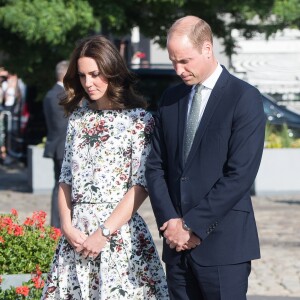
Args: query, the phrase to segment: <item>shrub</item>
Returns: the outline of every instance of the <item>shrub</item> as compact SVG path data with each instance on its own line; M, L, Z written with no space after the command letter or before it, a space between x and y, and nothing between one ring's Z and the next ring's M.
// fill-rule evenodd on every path
M45 226L46 213L42 211L34 212L31 218L28 217L23 224L20 224L17 211L13 209L10 214L4 215L0 215L0 274L10 274L31 273L35 271L36 265L38 265L42 273L47 272L51 263L56 246L61 233L59 229L49 226Z
M294 138L293 132L290 130L286 124L284 124L281 126L274 126L267 123L266 127L265 136L265 148L300 148L300 139L298 139Z
M44 282L42 273L47 273L49 269L57 243L61 235L60 230L54 227L49 226L45 226L46 213L42 211L38 211L33 213L31 218L27 217L22 225L18 218L18 212L13 208L10 214L0 214L0 274L31 274L31 279L20 286L4 290L1 289L1 284L4 279L0 276L0 299L10 300L25 299L31 299L33 300L40 299Z
M36 269L34 273L32 273L31 278L29 281L23 283L22 286L12 287L8 289L4 290L1 289L2 278L0 275L0 299L11 300L21 300L25 299L32 300L38 300L40 299L42 295L42 291L45 283L42 273L39 267L40 266L36 266Z

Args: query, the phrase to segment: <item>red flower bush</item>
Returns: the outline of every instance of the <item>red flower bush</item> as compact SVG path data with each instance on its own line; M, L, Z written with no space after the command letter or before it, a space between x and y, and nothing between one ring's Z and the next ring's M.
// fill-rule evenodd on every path
M34 287L37 289L42 289L44 286L45 282L42 278L42 273L38 265L36 267L36 271L34 275L33 273L32 279L31 279L34 284Z
M57 243L61 235L60 229L45 225L46 219L46 213L42 211L33 212L32 217L27 217L23 225L18 218L18 212L13 208L10 214L0 215L0 274L21 274L31 273L31 280L18 287L5 290L1 290L1 285L3 281L2 277L0 276L0 299L10 300L23 299L40 299L43 287L45 283L43 277L42 273L47 273L49 269Z
M40 299L42 295L42 291L45 283L44 279L42 277L42 273L39 266L37 264L35 272L31 274L31 279L26 282L23 283L22 286L14 287L9 288L11 289L2 290L1 287L2 279L0 275L0 299L10 300L23 299L34 300L38 300Z
M29 291L29 287L25 286L21 286L16 288L16 293L20 295L28 296L30 289Z
M18 213L14 208L9 215L0 215L0 274L9 274L30 273L35 272L36 265L39 265L40 271L47 273L58 241L61 235L60 229L45 225L46 217L46 213L42 211L37 211L33 213L31 217L26 218L25 222L22 225L18 218Z

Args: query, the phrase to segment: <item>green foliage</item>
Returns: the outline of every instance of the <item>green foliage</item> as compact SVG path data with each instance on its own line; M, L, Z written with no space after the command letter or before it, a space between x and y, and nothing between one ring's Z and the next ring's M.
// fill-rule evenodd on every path
M0 274L11 274L30 273L35 271L37 264L42 272L48 272L60 234L60 230L56 228L44 225L46 213L42 212L35 212L31 218L27 218L23 225L20 223L17 217L17 213L14 209L14 213L7 215L0 215Z
M47 273L53 257L58 240L61 234L59 229L49 226L45 226L46 213L42 211L38 212L34 212L31 218L27 218L22 225L18 218L18 212L13 208L10 214L0 214L0 274L27 274L31 274L31 279L26 282L23 282L22 286L2 290L1 284L5 278L0 275L0 299L11 300L25 299L36 300L41 299L45 276L41 273Z
M26 282L23 282L21 287L10 287L9 289L3 290L1 288L1 282L0 285L0 299L11 300L21 300L25 299L30 300L40 300L42 295L43 288L45 277L46 276L40 276L42 277L38 277L39 279L39 283L38 285L31 279ZM36 278L35 276L33 274L33 278Z
M52 86L55 80L54 75L55 66L58 61L68 58L77 40L85 36L90 32L94 32L99 30L100 23L93 15L93 10L90 6L87 1L53 0L21 0L15 1L3 0L0 5L0 48L4 54L4 59L3 64L9 71L17 73L28 85L35 85L40 93L40 98L42 98L47 90Z
M89 0L90 5L93 7L95 17L100 18L102 27L102 33L106 35L112 35L121 39L126 39L131 32L131 29L135 26L139 26L141 32L147 37L157 40L161 45L165 46L165 38L167 29L174 21L174 20L183 15L182 7L186 1L184 0L134 0L118 1L104 0L100 1L96 0Z
M45 95L46 90L50 88L55 80L54 75L55 64L59 61L68 58L77 40L90 34L101 32L111 38L128 39L131 29L135 26L139 26L141 31L145 36L155 39L161 46L165 46L167 29L179 17L190 14L198 16L208 21L211 26L216 37L223 38L226 53L229 57L234 53L235 41L231 34L233 28L240 29L245 37L250 38L257 32L266 32L268 36L285 26L299 26L299 0L247 0L243 1L233 0L224 1L220 0L128 0L124 1L110 0L0 0L0 51L2 51L2 64L12 72L16 72L27 84L36 86L39 92L39 100ZM276 15L275 21L269 17L274 14ZM253 22L254 16L258 16L258 21Z
M36 43L47 43L53 46L65 43L67 35L72 29L80 24L79 30L85 34L91 28L98 24L93 17L93 11L86 1L80 1L54 0L50 1L42 0L19 0L17 1L8 1L5 6L0 7L0 18L3 28L11 30L11 33L17 34L19 38L33 45Z
M300 28L300 1L298 0L276 0L274 5L273 12L277 17L278 21L283 23L285 27L290 26L288 27Z
M300 139L295 139L292 132L285 123L283 126L272 126L271 124L267 123L266 127L265 136L265 148L300 148Z

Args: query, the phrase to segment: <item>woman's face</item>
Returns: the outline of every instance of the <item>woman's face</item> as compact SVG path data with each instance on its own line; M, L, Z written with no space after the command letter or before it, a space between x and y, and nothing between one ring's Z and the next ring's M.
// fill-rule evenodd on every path
M103 104L108 101L107 94L108 83L106 79L101 75L98 67L95 60L89 57L82 57L78 59L77 65L78 71L78 75L80 79L81 84L84 89L89 96L90 100L98 102L97 104Z

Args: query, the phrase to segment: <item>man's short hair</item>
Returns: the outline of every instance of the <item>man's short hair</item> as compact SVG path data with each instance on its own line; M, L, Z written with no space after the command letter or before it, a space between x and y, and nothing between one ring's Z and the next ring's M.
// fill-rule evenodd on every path
M188 16L179 19L175 21L168 31L168 38L173 34L183 35L187 35L189 39L196 48L201 49L205 41L209 41L212 45L213 43L213 36L211 28L207 22L200 18L195 16ZM192 18L193 18L192 21L187 22L187 17Z
M65 60L64 61L60 61L56 66L56 79L60 81L62 81L64 76L65 76L66 73L69 65L69 62Z

